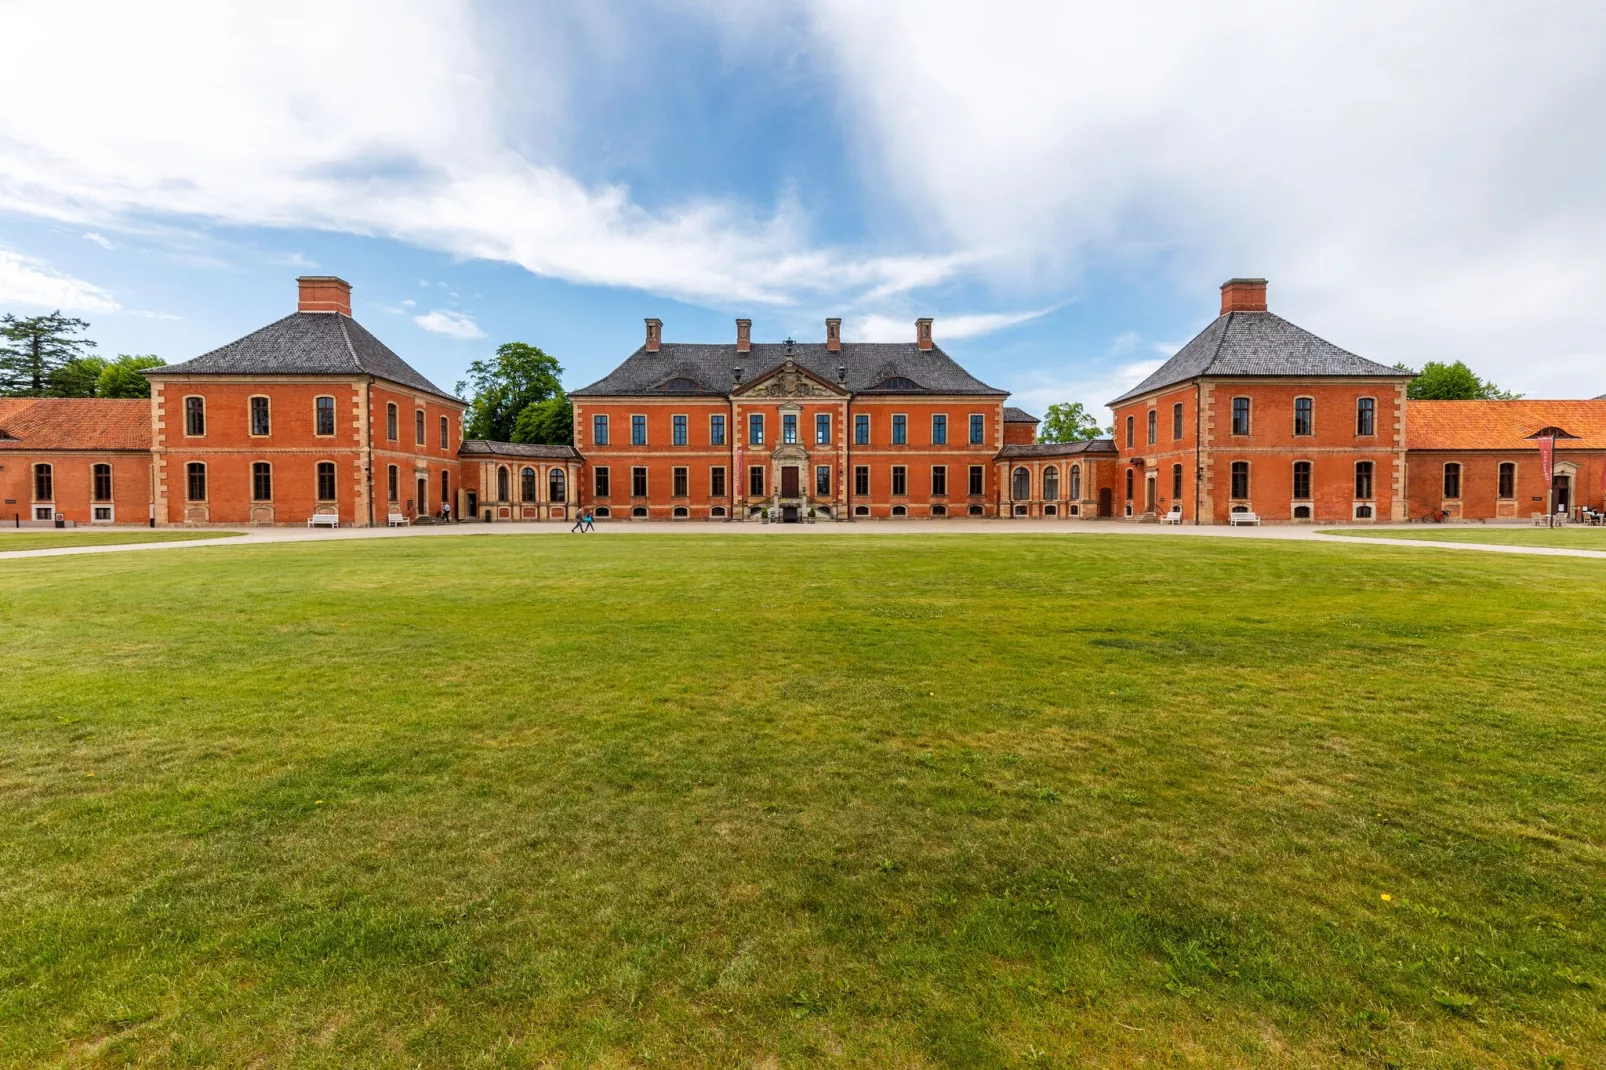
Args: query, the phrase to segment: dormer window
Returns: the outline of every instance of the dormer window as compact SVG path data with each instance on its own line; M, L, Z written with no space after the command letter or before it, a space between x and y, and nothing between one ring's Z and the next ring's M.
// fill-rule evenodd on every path
M918 385L908 377L894 376L884 379L875 389L899 391L911 391L919 389Z
M684 377L675 377L662 384L659 389L666 391L701 391L703 386L694 380Z

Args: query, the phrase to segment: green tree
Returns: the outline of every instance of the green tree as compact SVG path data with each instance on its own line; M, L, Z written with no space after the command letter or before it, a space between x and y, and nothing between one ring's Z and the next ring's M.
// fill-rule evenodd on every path
M469 378L456 384L457 393L470 399L465 437L516 442L513 437L519 416L530 406L549 399L563 397L561 378L562 368L558 361L537 347L522 342L507 342L498 347L492 359L475 361L469 366Z
M125 355L120 355L103 369L97 382L95 394L99 397L133 399L150 397L150 384L148 379L139 373L143 369L159 367L165 363L161 358L154 355Z
M98 382L101 375L108 366L108 362L102 358L93 356L79 356L68 360L49 374L45 392L48 396L57 397L86 398L95 397Z
M16 396L44 396L49 390L53 373L74 359L86 356L86 351L97 345L87 338L75 337L88 328L87 321L62 316L59 310L48 315L24 318L10 314L0 317L0 394Z
M571 445L573 441L573 423L572 406L566 395L561 392L557 395L528 405L518 414L511 440L516 443L556 445Z
M1096 439L1101 435L1101 429L1096 419L1089 414L1081 402L1051 404L1039 429L1037 441L1041 443L1065 443Z
M1523 395L1499 389L1493 382L1481 379L1462 361L1447 363L1431 361L1426 363L1406 390L1409 400L1513 400ZM1410 368L1401 363L1394 366L1400 370L1410 372Z

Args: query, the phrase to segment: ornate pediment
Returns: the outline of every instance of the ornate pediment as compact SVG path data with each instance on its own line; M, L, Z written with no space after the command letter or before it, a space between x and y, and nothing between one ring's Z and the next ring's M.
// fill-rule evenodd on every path
M842 388L830 384L804 369L789 361L771 373L757 380L739 392L742 396L752 398L804 398L839 397L845 392Z

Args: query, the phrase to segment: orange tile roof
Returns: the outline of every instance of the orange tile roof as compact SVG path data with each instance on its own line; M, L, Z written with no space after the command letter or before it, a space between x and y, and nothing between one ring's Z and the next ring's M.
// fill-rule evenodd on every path
M150 401L137 399L0 398L0 450L149 450L151 446Z
M1408 401L1406 411L1406 447L1411 450L1532 450L1538 446L1526 437L1547 426L1556 426L1578 438L1557 441L1557 449L1606 449L1606 400L1537 400L1521 399L1508 401Z

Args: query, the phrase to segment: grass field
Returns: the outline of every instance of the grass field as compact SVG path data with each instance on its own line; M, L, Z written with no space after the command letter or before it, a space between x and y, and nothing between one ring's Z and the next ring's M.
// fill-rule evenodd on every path
M176 531L130 530L60 530L0 529L0 552L20 551L78 546L134 544L221 538L237 536L240 532L196 530Z
M1606 528L1576 526L1561 528L1543 528L1508 526L1454 526L1428 525L1420 528L1402 529L1370 529L1354 528L1324 530L1323 534L1361 537L1564 548L1606 550Z
M0 563L0 1063L18 1066L864 1066L1581 1067L1606 1065L1606 759L1603 564L1332 544L1133 537L640 537L579 540L514 536L219 548L203 555L103 555Z

